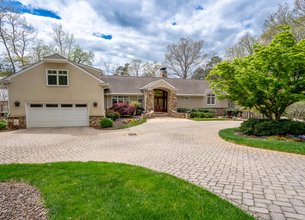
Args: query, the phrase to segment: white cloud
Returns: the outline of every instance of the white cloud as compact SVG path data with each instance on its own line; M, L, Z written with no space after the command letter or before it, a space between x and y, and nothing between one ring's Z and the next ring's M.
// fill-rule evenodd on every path
M274 0L270 1L260 0L255 1L243 0L209 0L205 1L197 0L188 1L180 0L173 1L151 0L137 1L139 0L109 0L105 1L93 0L89 1L57 0L50 1L32 0L20 0L23 4L55 11L63 20L59 20L27 14L25 16L34 26L39 32L38 37L47 41L50 41L50 35L53 22L59 22L63 25L64 29L74 34L77 42L87 50L92 50L96 53L95 62L95 66L102 67L104 62L110 62L121 63L128 62L133 58L140 58L145 60L162 62L167 45L178 40L181 37L190 37L196 40L205 40L205 51L215 51L220 55L226 46L236 42L241 34L248 31L258 35L262 32L264 20L268 14L275 10L279 4L283 4L287 0ZM91 35L95 32L112 35L112 40L107 40ZM202 6L205 10L194 10L198 5ZM173 26L171 22L175 22L178 24ZM294 0L289 0L290 4Z

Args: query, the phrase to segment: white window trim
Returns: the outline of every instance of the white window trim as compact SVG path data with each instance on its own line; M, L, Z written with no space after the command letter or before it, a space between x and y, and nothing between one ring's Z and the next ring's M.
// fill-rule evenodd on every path
M207 94L206 98L207 96L207 102L206 100L207 104L207 105L212 106L216 105L216 95L212 93L208 94ZM209 104L208 101L209 96L213 97L214 97L214 103L213 104ZM213 95L214 95L215 96L213 96Z
M46 85L50 87L68 87L69 85L69 73L67 69L46 69ZM54 71L54 70L56 71L57 85L49 85L48 82L48 72L49 70ZM66 71L67 73L67 85L59 85L59 74L58 72L61 71ZM52 75L56 75L54 74L49 74Z
M121 97L119 96L123 97L123 103L124 103L128 103L127 102L125 102L126 100L124 99L128 99L128 101L129 104L130 102L130 97L129 96L119 95L117 96L112 96L111 97L111 105L116 104L114 103L113 102L114 97L116 98L118 104L119 102L118 103L119 98L117 97Z
M187 102L191 101L191 97L189 96L184 96L184 101L188 101Z

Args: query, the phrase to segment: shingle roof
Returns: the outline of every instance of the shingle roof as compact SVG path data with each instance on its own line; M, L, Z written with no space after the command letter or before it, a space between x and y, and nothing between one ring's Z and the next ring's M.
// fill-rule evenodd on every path
M105 75L100 77L104 82L109 83L109 93L121 94L136 93L141 93L140 88L141 88L150 83L158 80L163 79L175 87L177 91L177 95L185 94L188 95L204 95L205 91L210 88L206 80L201 80L180 79L172 78L150 77L144 77L122 76L115 76Z
M42 58L45 59L66 59L64 60L68 59L58 54L54 54L50 55Z

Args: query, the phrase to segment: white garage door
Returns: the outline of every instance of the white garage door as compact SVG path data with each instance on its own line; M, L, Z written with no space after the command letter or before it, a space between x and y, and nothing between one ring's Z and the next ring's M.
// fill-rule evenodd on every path
M86 104L37 104L33 103L31 104L27 104L27 122L28 128L37 127L57 127L78 126L88 126L89 124L88 108Z

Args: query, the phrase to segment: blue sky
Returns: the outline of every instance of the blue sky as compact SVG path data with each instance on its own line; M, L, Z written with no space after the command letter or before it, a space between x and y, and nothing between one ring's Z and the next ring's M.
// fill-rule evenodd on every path
M95 52L95 66L102 67L104 62L122 63L127 62L134 58L138 58L148 61L163 61L167 46L182 37L189 37L195 40L204 40L205 44L204 48L207 53L223 54L224 48L235 43L242 34L249 31L256 35L261 35L265 18L272 12L277 9L278 5L286 2L290 3L294 0L258 0L254 1L248 0L174 0L90 0L86 1L72 0L54 0L50 1L36 0L20 0L13 2L24 15L28 21L39 31L37 37L46 41L50 41L50 35L53 23L59 23L63 25L64 29L74 34L77 41L84 48Z

